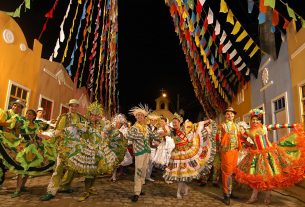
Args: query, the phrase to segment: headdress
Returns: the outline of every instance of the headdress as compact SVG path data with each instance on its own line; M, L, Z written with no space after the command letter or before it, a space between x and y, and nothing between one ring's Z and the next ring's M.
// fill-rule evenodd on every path
M87 107L87 113L97 115L102 115L103 113L103 109L101 104L100 104L96 101L92 103Z
M178 119L181 124L183 121L182 115L181 117L178 113L175 112L173 115L174 115L174 118L172 119Z
M150 112L151 111L148 106L147 104L143 105L140 103L139 106L136 106L132 108L129 110L129 114L136 116L137 113L141 113L145 115L143 116L147 116Z
M264 111L259 109L252 109L251 111L250 109L250 113L249 111L251 118L254 116L262 117L264 115Z
M148 116L149 119L154 120L160 119L160 116L154 113L150 113Z
M229 107L225 110L225 114L227 112L231 112L235 114L237 114L237 112L232 108L234 107Z
M123 124L127 123L127 120L124 114L116 114L112 120L112 124L120 123Z

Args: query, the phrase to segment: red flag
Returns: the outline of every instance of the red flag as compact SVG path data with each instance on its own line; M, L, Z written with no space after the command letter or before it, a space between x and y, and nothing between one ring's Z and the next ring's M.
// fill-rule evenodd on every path
M277 12L274 8L272 18L272 24L273 26L277 26L279 22L279 15L278 10Z
M267 12L267 8L268 7L264 6L264 0L260 0L260 3L259 8L260 12L265 13Z
M285 22L283 26L283 29L287 29L288 25L289 25L289 21L285 18L284 17Z

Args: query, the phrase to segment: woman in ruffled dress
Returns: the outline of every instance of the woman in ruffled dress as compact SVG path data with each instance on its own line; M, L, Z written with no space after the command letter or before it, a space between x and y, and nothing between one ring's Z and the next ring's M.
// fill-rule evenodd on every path
M172 150L175 148L175 144L174 141L170 135L170 129L168 125L167 124L167 120L165 117L161 117L160 122L160 128L158 129L158 133L161 134L165 131L162 129L165 128L167 132L162 138L161 136L161 143L158 145L155 157L154 156L153 162L154 166L160 169L164 170L165 168L168 164L171 154Z
M235 171L235 178L238 182L249 185L253 190L252 194L247 203L253 203L257 202L258 191L266 191L264 202L266 205L270 204L271 193L270 190L278 188L287 188L304 179L305 173L305 134L301 126L296 124L286 124L282 125L280 124L266 125L262 124L262 120L264 112L258 109L254 109L250 111L251 121L251 125L249 130L243 135L251 138L254 143L251 148L248 148L248 153L241 161ZM292 132L286 136L280 139L278 143L271 143L268 138L268 130L280 129L281 128L295 128Z
M212 120L202 121L193 125L191 130L186 133L186 129L181 128L180 125L183 120L181 116L175 113L175 116L172 121L173 127L171 131L171 135L175 143L175 147L172 152L168 165L163 176L166 181L174 181L178 182L177 197L178 199L182 199L182 195L188 195L188 188L187 183L195 179L199 179L201 175L205 175L209 173L212 166L212 164L216 151L216 145L214 137L216 134L217 128L216 124L212 121L212 133L208 125ZM191 133L193 133L192 137L186 136Z

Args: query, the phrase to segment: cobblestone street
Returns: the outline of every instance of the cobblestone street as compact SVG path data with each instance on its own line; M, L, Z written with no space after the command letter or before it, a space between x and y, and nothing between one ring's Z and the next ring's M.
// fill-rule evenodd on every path
M109 177L101 177L96 180L95 187L99 194L92 196L87 200L79 203L78 198L83 191L84 181L83 183L83 178L75 178L72 184L74 191L72 194L68 194L58 193L56 197L50 201L42 202L38 198L46 192L46 187L49 181L50 175L32 178L29 179L27 185L28 192L24 193L19 198L11 198L11 193L14 193L16 180L12 180L12 174L8 174L8 177L3 184L3 188L0 193L1 207L19 207L33 206L46 207L73 207L84 206L88 207L99 206L216 206L214 207L225 206L222 202L222 193L220 189L210 186L201 187L198 183L194 182L190 185L190 191L189 196L185 197L180 201L175 198L177 186L176 184L167 184L162 181L160 175L157 176L157 181L153 182L148 182L144 187L145 195L140 197L139 201L136 203L132 203L129 199L132 194L133 184L132 175L130 174L124 178L122 177L115 183L109 181ZM298 207L305 206L305 204L289 196L284 196L277 192L272 192L272 201L271 206L285 206ZM245 201L249 198L251 191L242 187L241 189L235 191L239 199L233 200L232 199L231 206L265 206L263 202L263 195L260 195L260 199L258 203L254 205L245 204Z

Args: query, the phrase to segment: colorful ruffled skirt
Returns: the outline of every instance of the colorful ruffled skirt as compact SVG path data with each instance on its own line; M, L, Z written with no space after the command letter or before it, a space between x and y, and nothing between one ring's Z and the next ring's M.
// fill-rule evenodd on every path
M111 174L117 163L118 162L117 157L113 151L109 147L109 142L101 136L102 135L92 128L88 127L87 129L80 129L76 127L68 127L64 129L64 135L63 140L60 145L60 150L61 156L65 161L69 169L79 174L86 176L94 176L100 174Z
M165 180L172 181L185 182L189 182L194 179L198 179L203 176L209 173L216 153L216 145L215 138L217 127L215 123L212 124L213 127L212 132L209 135L205 129L198 129L199 133L195 133L191 141L184 145L176 145L176 146L171 153L171 156L167 167L163 176Z
M42 140L38 139L33 139L29 140L22 137L19 138L12 134L7 132L0 131L0 157L4 166L9 170L16 174L39 175L43 174L52 169L55 163L56 157L56 147L54 139L46 139Z
M297 126L294 131L289 134L285 137L281 138L278 143L274 143L271 147L261 150L248 149L248 153L246 155L241 161L235 171L235 179L239 182L248 185L252 188L260 190L269 190L277 188L287 188L301 181L305 178L305 134L301 126Z

